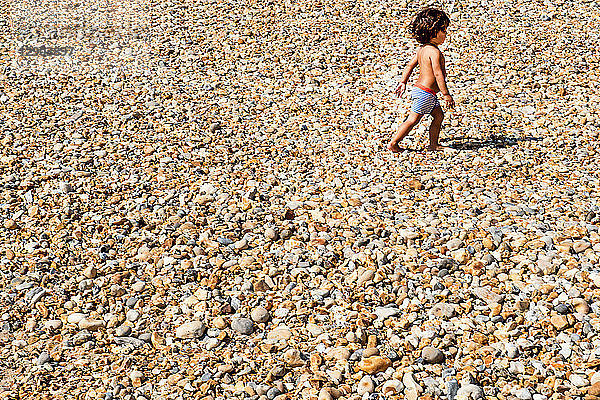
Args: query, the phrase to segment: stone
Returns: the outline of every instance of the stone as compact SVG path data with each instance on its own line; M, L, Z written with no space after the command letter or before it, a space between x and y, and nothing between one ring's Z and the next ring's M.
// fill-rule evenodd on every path
M301 358L301 354L299 350L295 349L289 349L284 353L283 358L284 362L291 367L297 367L305 365L307 363Z
M430 314L437 318L441 318L446 319L452 318L455 314L456 310L456 305L452 304L444 303L437 303L429 310Z
M387 381L382 385L381 393L386 396L390 396L394 395L399 394L401 393L404 387L404 386L401 381L400 381L396 379L392 379Z
M331 349L328 354L328 357L337 361L345 361L349 359L350 357L350 352L347 348L343 347L337 347Z
M364 358L356 365L359 369L369 374L373 374L379 372L383 372L392 365L391 360L385 357L379 356L372 356L374 357Z
M6 219L3 221L3 225L5 229L10 230L16 230L18 227L17 223L12 219Z
M254 330L254 324L252 320L247 318L237 318L232 320L231 324L231 328L235 331L239 333L244 335L248 335L252 333Z
M506 354L508 358L513 359L517 358L518 357L520 353L518 348L515 344L511 343L506 343L504 347L505 347Z
M568 318L564 315L555 315L550 318L551 325L552 324L558 331L566 329L569 325Z
M47 363L51 362L52 359L51 358L49 354L50 353L43 351L45 352L40 353L35 362L35 363L37 366L41 366Z
M83 270L83 274L86 278L91 279L95 278L97 275L97 269L93 266L88 266Z
M139 311L135 310L128 310L126 314L126 319L131 322L134 322L138 320L141 314Z
M456 400L466 400L470 399L475 400L484 398L484 393L481 387L473 384L465 384L460 387L457 392L456 396Z
M115 329L115 336L121 337L125 337L130 335L132 330L130 326L126 325L122 325Z
M517 392L516 397L520 400L530 400L532 399L532 395L528 388L522 388Z
M597 382L592 385L588 387L587 388L587 394L593 396L600 396L600 382Z
M190 339L199 338L203 336L206 330L206 327L204 323L200 321L191 321L186 323L185 323L178 327L175 332L176 337L180 339Z
M569 378L569 381L576 387L583 387L588 386L590 382L589 381L585 376L577 374L571 374Z
M588 314L590 311L590 307L586 300L581 298L576 298L572 300L572 304L576 312L583 314Z
M61 320L48 320L50 321L46 321L44 324L45 329L49 330L54 331L60 330L62 328L63 324Z
M410 179L412 180L407 181L407 186L411 189L416 191L418 190L422 190L424 186L423 185L420 181L415 179Z
M373 279L375 275L375 271L371 270L365 270L359 277L357 281L356 282L357 286L362 286L369 282Z
M426 363L430 364L434 364L443 363L445 359L444 353L438 349L433 347L425 346L421 352L421 356Z
M292 334L289 328L281 326L274 329L267 334L267 339L286 340L291 338Z
M367 393L373 393L375 389L375 386L370 376L366 375L361 378L361 379L358 384L357 390L357 394L362 396L363 395Z
M261 323L265 323L269 321L270 319L270 315L268 311L265 308L261 307L257 307L253 309L251 313L251 317L254 322Z
M105 327L106 323L102 320L83 318L78 323L78 324L79 329L84 329L90 331L96 331L100 329Z
M392 317L397 315L402 311L398 308L394 307L378 307L374 310L374 314L378 317L378 319L384 320L390 317Z
M82 313L71 313L73 314L69 314L67 318L67 322L71 324L77 324L86 317L86 314Z

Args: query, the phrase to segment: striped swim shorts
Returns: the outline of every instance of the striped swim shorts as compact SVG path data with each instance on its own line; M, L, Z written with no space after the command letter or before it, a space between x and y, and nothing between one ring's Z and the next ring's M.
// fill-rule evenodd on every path
M430 114L435 108L441 106L436 95L434 92L427 88L419 85L415 85L412 89L411 94L413 101L411 111L422 115L426 114Z

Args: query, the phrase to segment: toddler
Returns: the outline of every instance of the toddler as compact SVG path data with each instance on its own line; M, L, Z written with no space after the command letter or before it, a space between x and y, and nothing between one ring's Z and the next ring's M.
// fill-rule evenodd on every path
M450 23L448 16L442 11L431 6L418 12L408 28L410 32L421 45L417 51L403 71L400 83L395 91L396 96L400 96L405 92L407 80L418 63L420 70L420 74L411 92L413 103L408 117L399 127L388 145L388 149L396 153L402 151L398 144L422 118L424 114L431 114L433 118L429 131L429 151L441 150L445 148L439 145L439 134L444 115L439 103L436 93L441 91L447 107L454 108L454 101L447 88L446 81L445 59L438 47L446 40L446 30Z

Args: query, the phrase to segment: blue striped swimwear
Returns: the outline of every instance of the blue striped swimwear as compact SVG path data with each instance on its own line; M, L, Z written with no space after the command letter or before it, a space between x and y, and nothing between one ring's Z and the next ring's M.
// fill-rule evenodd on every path
M422 115L426 114L430 114L435 108L441 106L435 93L420 86L415 85L412 89L411 94L413 101L411 111Z

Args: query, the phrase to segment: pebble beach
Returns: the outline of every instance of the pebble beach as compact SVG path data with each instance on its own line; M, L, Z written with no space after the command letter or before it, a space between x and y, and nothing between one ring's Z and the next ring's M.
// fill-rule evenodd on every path
M401 0L164 1L28 0L2 5L0 75L0 399L205 400L404 400L600 400L600 158L599 147L600 3L594 1L462 0L437 2L451 18L447 41L441 46L456 107L446 112L440 138L453 152L426 152L429 116L400 144L409 150L393 155L385 146L408 112L411 97L393 97L403 68L418 47L406 29L411 18L426 2Z

